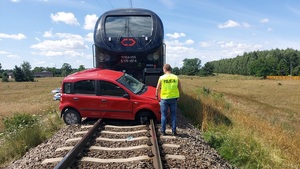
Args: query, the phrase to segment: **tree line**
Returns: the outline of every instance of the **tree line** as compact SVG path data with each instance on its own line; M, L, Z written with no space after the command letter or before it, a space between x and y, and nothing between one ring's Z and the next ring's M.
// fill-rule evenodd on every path
M26 61L25 61L19 66L15 65L14 69L12 70L2 70L1 62L0 65L0 78L2 78L2 82L7 82L9 81L8 77L8 73L11 72L12 72L13 75L16 82L33 81L34 81L34 73L47 71L48 72L52 72L53 74L53 76L60 77L64 77L68 75L76 72L81 71L87 69L82 65L80 65L78 69L73 69L71 65L67 63L64 63L60 69L59 68L51 67L34 67L36 68L32 69L30 63Z
M173 69L173 73L177 75L202 76L210 76L215 74L213 73L237 74L242 75L248 75L261 77L272 76L285 76L289 75L296 76L300 76L300 51L288 48L284 50L277 49L261 51L246 52L242 55L234 58L224 59L208 62L201 66L201 61L199 58L195 58L189 59L185 58L183 61L183 65L181 68L175 67ZM80 71L85 69L84 65L80 65L78 69L73 69L70 64L64 63L60 69L53 67L36 67L32 70L29 62L24 61L20 66L16 66L12 71L16 81L34 81L33 75L35 72L39 72L48 71L52 72L54 76L59 76L64 77L72 73ZM8 81L8 70L3 70L0 62L0 76L2 77L2 81Z
M214 66L214 73L236 74L243 75L249 75L261 77L272 76L285 76L289 75L294 76L300 76L300 51L288 48L284 50L277 49L261 51L255 51L243 54L243 55L228 59L223 59L216 61L209 62Z

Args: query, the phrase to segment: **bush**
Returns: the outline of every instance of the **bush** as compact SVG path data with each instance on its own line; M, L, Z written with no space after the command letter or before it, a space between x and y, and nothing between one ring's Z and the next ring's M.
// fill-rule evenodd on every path
M19 130L25 128L30 127L35 124L38 120L38 119L35 115L25 114L15 114L15 115L11 117L7 117L3 119L3 122L5 129L6 132L11 132Z
M9 118L4 118L3 121L5 129L5 132L2 134L0 150L0 169L2 164L3 164L9 161L22 157L29 149L38 145L48 138L52 136L56 131L60 129L62 123L60 119L56 110L52 109L53 110L48 110L43 118L38 118L34 115L26 114L16 114Z

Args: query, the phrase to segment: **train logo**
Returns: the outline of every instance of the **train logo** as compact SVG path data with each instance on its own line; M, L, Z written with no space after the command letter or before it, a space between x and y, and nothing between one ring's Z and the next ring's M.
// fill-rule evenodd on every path
M125 46L133 46L137 43L136 42L133 38L124 38L121 42L122 45Z

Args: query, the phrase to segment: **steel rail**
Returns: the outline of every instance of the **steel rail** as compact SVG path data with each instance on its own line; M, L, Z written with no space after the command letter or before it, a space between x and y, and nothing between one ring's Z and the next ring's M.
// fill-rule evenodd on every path
M153 145L151 147L152 152L154 156L153 157L153 164L155 169L163 169L162 162L159 149L158 144L156 132L155 126L153 121L151 118L150 122L150 126L151 142Z
M87 143L88 143L99 128L102 122L102 121L100 118L89 131L83 137L74 147L71 151L70 150L66 156L55 166L55 169L66 169L72 166L76 159L76 158L80 152L84 149Z

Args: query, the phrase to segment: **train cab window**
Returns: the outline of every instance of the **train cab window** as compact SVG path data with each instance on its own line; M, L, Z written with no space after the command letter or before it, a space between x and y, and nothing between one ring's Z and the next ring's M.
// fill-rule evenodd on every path
M74 93L81 94L95 94L95 80L81 80L83 81L79 81L74 84Z
M151 16L107 16L105 22L105 30L106 36L111 37L149 37L152 35L153 23Z
M100 95L111 96L123 97L124 94L126 94L126 91L121 88L117 85L106 81L100 81Z

